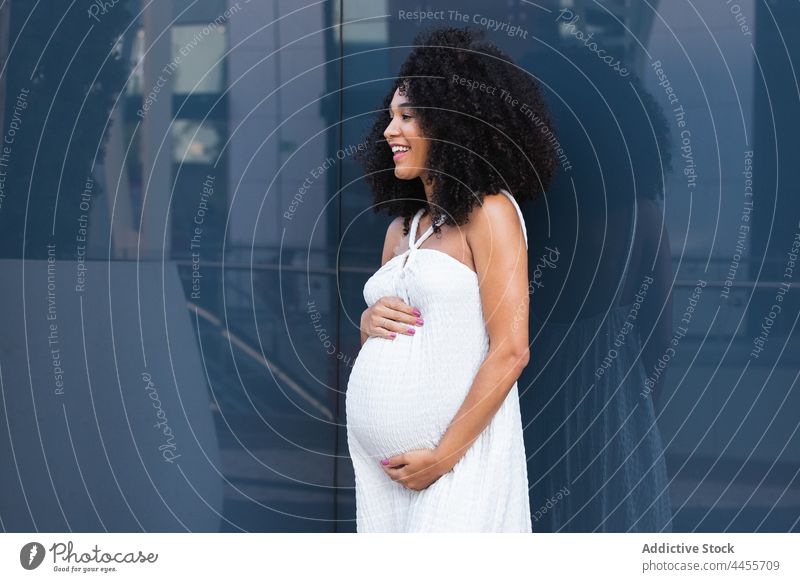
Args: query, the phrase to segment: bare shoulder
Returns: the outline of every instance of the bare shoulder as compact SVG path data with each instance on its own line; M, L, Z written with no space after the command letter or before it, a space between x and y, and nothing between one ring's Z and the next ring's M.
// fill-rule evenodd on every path
M403 234L404 224L404 216L397 216L391 222L387 230L386 240L389 244L391 248L394 248L401 244L406 235Z
M390 224L388 230L389 232L396 231L402 238L402 233L404 220L404 216L396 216Z
M402 252L401 248L404 237L403 231L404 225L404 216L396 216L388 226L385 238L382 259L382 263L384 264L398 254Z
M493 243L507 243L513 241L515 236L523 237L519 224L519 218L515 206L507 196L500 192L498 193L484 196L483 204L475 206L470 214L470 219L466 230L467 238L471 248L484 248Z

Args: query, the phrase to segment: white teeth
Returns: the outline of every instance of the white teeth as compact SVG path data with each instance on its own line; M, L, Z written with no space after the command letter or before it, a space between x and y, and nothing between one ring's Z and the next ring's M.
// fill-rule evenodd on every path
M404 146L400 146L394 145L396 146L392 146L391 151L392 149L392 153L403 152L407 151L411 148Z

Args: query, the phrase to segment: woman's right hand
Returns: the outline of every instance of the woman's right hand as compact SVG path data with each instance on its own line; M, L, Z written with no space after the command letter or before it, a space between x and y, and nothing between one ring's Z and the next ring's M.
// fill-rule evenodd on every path
M394 296L383 296L362 313L360 329L363 344L368 337L382 337L388 339L394 339L397 333L402 333L408 335L414 335L416 326L421 326L424 322L418 309L406 304L401 298Z

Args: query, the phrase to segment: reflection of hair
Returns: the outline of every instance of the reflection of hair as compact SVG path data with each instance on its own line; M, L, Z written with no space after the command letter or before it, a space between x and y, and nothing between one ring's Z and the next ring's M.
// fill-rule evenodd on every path
M539 71L542 82L546 83L553 96L548 101L554 121L559 129L559 140L572 167L569 174L584 202L601 204L633 203L633 192L639 198L656 199L663 194L663 181L671 167L671 157L669 128L661 106L645 88L639 77L633 72L624 78L585 47L558 48L564 57L552 52ZM565 183L558 186L571 190L572 186Z
M474 28L445 27L420 32L414 40L415 47L401 68L381 111L367 135L368 149L356 155L364 167L367 182L375 193L375 212L385 207L390 213L404 216L406 230L413 213L427 203L421 179L402 180L395 177L391 151L383 134L389 122L389 108L396 88L412 103L424 136L431 139L427 165L434 180L432 220L452 224L465 224L471 209L483 199L484 194L495 194L503 187L519 200L527 197L534 198L547 188L557 166L553 134L545 104L537 84L531 75L514 66L511 58L491 43L482 40L485 31ZM469 82L469 86L458 81L463 78Z

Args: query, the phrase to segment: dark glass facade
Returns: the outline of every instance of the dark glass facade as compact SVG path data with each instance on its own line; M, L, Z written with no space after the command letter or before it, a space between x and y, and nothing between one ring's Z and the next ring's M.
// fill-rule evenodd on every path
M576 321L588 332L618 291L636 303L639 279L620 276L630 248L615 244L619 217L652 202L660 220L640 223L636 240L668 240L668 250L641 245L641 257L665 255L669 273L652 318L636 322L646 383L634 391L637 404L652 398L668 481L663 490L627 492L669 502L673 531L798 531L800 525L798 349L800 214L797 132L800 92L796 71L799 5L788 0L701 3L573 0L465 2L190 0L33 3L7 0L0 9L0 238L4 273L0 353L0 526L6 531L222 531L355 532L354 482L347 447L344 399L349 371L358 352L363 283L378 268L389 215L376 211L354 154L419 31L427 25L475 26L542 84L564 152L558 177L541 202L522 205L530 236L532 362L519 380L535 531L635 531L637 518L608 512L608 524L584 519L581 506L554 522L551 495L591 474L610 490L630 467L639 443L626 443L618 464L598 468L605 446L586 450L585 471L560 482L546 478L583 437L562 430L574 410L550 409L556 383L570 391L593 382L569 372L588 357L578 339L542 358L555 336L568 338ZM581 421L588 428L609 421L591 416ZM659 377L657 399L647 388Z

